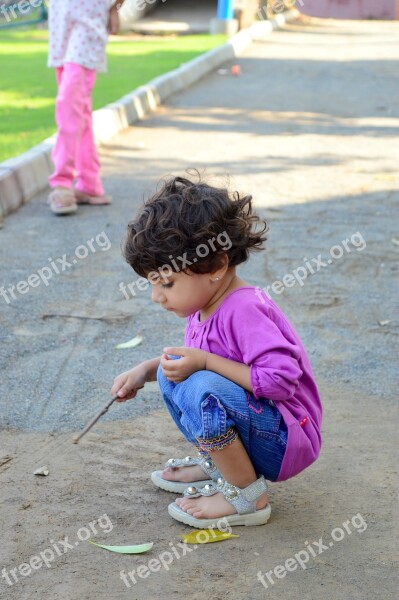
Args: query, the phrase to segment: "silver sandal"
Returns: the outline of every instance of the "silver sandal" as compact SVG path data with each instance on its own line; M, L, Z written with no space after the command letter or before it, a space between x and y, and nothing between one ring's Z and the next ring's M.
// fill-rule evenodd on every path
M199 453L197 458L193 458L188 456L183 459L169 459L166 463L165 468L169 467L174 468L185 466L193 466L198 465L210 479L206 479L192 482L190 483L186 482L172 481L167 480L161 477L161 471L154 471L151 475L152 482L158 487L164 490L177 493L183 493L189 486L193 486L196 488L202 487L215 481L222 476L221 475L216 466L209 456L204 456Z
M260 478L245 488L240 488L229 483L220 477L214 482L206 485L200 489L196 486L192 485L187 488L184 493L184 497L195 498L202 496L211 496L217 493L222 493L225 499L236 509L237 513L232 515L211 519L196 518L188 514L174 502L168 506L168 512L173 518L190 526L200 529L213 527L217 527L219 522L223 521L223 525L238 526L238 525L251 526L264 524L269 520L271 512L271 508L268 503L265 508L257 510L256 505L257 500L267 491L267 486L266 481L262 475Z

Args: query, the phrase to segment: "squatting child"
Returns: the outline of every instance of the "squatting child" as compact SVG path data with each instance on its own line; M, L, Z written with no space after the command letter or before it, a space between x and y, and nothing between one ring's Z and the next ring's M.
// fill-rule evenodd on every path
M248 259L250 252L263 249L267 227L252 210L252 198L180 177L175 177L167 181L143 206L128 227L123 249L124 256L135 272L149 280L152 287L152 300L186 320L184 347L165 347L161 356L143 362L115 378L111 393L118 395L121 401L133 398L146 382L158 380L164 400L174 422L196 451L197 456L169 460L164 470L152 472L151 479L157 487L183 495L168 506L169 514L177 520L197 528L213 527L217 520L224 517L229 525L259 525L268 522L271 510L268 501L266 480L283 481L300 473L317 459L321 444L320 430L322 414L320 399L309 360L298 334L278 306L261 290L249 284L236 274L236 267Z

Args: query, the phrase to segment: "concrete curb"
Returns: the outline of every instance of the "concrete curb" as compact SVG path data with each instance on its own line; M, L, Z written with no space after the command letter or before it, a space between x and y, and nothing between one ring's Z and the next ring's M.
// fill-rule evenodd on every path
M93 126L96 143L100 145L108 141L121 131L153 111L170 96L190 86L224 63L241 55L252 42L262 38L286 23L296 19L299 14L296 9L278 15L272 20L258 22L230 38L225 44L202 55L161 76L156 78L116 101L93 113ZM55 135L19 156L0 163L0 219L17 209L47 187L48 178L52 171L51 151L55 142Z

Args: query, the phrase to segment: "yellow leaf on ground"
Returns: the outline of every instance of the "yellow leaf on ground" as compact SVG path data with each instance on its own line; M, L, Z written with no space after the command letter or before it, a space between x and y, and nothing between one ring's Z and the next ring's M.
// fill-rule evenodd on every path
M223 541L232 538L237 538L241 536L227 532L223 532L219 530L205 529L191 532L189 534L185 534L181 536L181 540L187 544L203 544Z

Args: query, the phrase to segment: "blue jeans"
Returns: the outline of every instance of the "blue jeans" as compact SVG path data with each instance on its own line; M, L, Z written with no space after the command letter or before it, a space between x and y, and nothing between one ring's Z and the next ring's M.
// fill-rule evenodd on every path
M238 434L250 458L258 476L262 475L270 481L275 481L279 474L287 443L287 428L282 416L271 400L265 399L258 400L251 394L233 382L211 371L199 371L194 373L184 381L178 384L171 382L164 376L160 366L157 375L159 385L166 405L174 421L187 440L201 450L217 450L232 442Z

